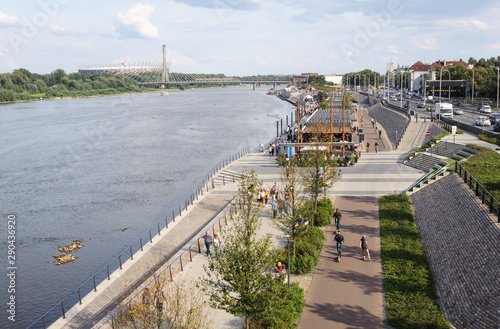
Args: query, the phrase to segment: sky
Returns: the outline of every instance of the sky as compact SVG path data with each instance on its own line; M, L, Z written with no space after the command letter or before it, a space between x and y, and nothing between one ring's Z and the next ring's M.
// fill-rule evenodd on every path
M366 69L385 73L387 63L411 65L417 61L429 63L439 60L462 60L496 57L500 55L500 25L496 22L500 14L500 2L488 0L474 2L459 0L452 1L406 0L303 0L145 0L141 2L129 0L116 1L76 0L33 0L13 1L2 0L0 8L0 73L9 72L21 67L40 74L49 73L57 69L64 69L67 73L76 72L79 64L145 63L162 60L162 45L167 45L167 59L171 72L194 73L221 73L239 76L265 74L297 74L311 72L326 74L354 72Z

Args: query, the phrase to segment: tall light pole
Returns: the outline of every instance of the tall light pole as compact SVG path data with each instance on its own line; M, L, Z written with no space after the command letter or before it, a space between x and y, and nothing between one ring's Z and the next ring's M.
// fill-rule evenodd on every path
M359 76L358 83L359 81L360 88L361 90L361 74L356 74L356 76ZM357 89L355 84L355 92L356 90L357 92L356 88Z
M440 82L439 99L440 97L439 102L439 110L440 111L436 110L436 113L440 113L441 107L442 98L441 97L442 89L441 91L442 87L442 74L444 67L443 65L440 69Z
M467 68L472 70L472 94L471 101L473 106L474 100L474 67L470 68Z
M496 106L498 110L499 104L499 89L500 73L500 67L493 66L489 66L496 69L497 71L497 99Z
M451 81L451 72L449 70L447 71L449 74L449 81ZM449 93L448 91L449 100L449 102L451 98L450 93L450 85L449 87Z
M401 73L401 81L400 96L400 107L402 110L402 93L403 95L402 86L402 82L403 76ZM408 113L410 109L410 106L408 106Z

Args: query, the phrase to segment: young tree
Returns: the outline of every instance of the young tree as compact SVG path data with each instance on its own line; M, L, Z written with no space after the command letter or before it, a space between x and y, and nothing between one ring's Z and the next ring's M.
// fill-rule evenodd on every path
M316 210L318 197L326 188L332 187L335 181L335 177L332 170L327 170L327 167L332 167L333 162L328 161L329 157L328 150L323 150L320 146L316 146L308 155L308 161L302 175L302 179L305 189L305 193L311 194L314 205L314 210Z
M120 305L120 310L117 316L113 318L114 328L129 328L146 329L161 328L163 324L172 329L206 329L210 328L211 320L209 305L204 299L205 295L202 289L192 282L183 280L171 282L165 271L164 273L154 273L150 283L143 291L126 304Z
M246 200L240 203L241 209L232 221L233 225L223 230L222 235L225 241L223 249L216 255L209 258L208 265L204 267L206 274L203 280L205 282L212 306L225 310L231 314L245 318L247 329L250 324L250 318L259 312L262 307L262 297L263 289L269 286L273 280L272 268L276 258L276 254L269 235L262 237L257 237L257 231L261 224L261 219L258 215L258 205L252 201L257 194L258 181L256 175L253 171L249 173L243 173L239 182L238 200Z
M282 202L282 208L281 215L277 217L274 221L275 226L283 232L284 232L289 240L295 240L302 227L298 224L301 222L301 209L304 201L303 190L298 164L296 158L292 157L288 161L286 166L281 167L281 182L283 187L284 199ZM292 252L294 258L295 256L295 241L292 245Z

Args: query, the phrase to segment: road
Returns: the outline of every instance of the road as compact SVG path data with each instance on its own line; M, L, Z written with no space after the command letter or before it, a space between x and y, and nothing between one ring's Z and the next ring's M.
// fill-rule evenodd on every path
M478 111L476 106L465 105L462 107L463 115L454 115L453 119L459 122L470 125L474 126L476 123L476 118L479 116L485 116L489 117L491 113L483 113ZM416 99L403 99L403 104L408 100L410 105L410 110L414 110L420 118L426 117L430 117L430 112L426 111L425 108L418 108L417 105L420 100ZM485 126L483 130L493 132L493 125L489 126ZM400 99L394 101L388 101L392 104L399 106L400 104ZM500 113L500 111L496 110L492 110L492 114L495 113ZM436 104L426 103L426 105L434 105ZM443 100L447 102L444 98Z

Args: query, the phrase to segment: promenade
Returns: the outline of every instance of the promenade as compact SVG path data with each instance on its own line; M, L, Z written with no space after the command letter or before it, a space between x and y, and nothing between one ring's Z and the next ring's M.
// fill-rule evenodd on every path
M422 171L403 165L403 158L418 146L428 128L429 121L411 122L397 150L393 150L393 146L388 139L384 139L387 133L384 129L381 139L370 122L371 118L366 110L361 109L357 115L364 115L365 140L374 145L375 141L381 140L379 152L363 152L356 166L341 167L343 176L327 193L342 214L341 229L345 239L342 262L336 263L337 251L333 240L335 229L333 224L324 228L327 239L318 265L313 275L292 278L300 282L306 293L306 305L298 323L298 328L384 328L384 304L378 209L378 198L383 195L402 192L423 175ZM233 196L237 194L238 184L227 178L244 171L253 170L269 189L276 181L281 188L280 176L281 172L274 158L262 153L253 153L245 156L224 168L215 179L215 187L201 197L165 232L145 248L144 252L134 256L134 262L126 263L122 272L112 274L113 280L86 297L83 305L77 305L66 314L66 319L60 319L49 328L111 328L111 320L105 316L117 306L117 294L132 282L140 291L144 286L137 282L147 273L151 263L168 254L172 259L185 250L181 245L194 241L217 220L216 212L226 209ZM204 274L203 266L207 264L207 257L203 254L194 253L191 262L184 264L184 271L174 274L174 280L188 280L198 283ZM260 210L263 223L259 234L271 234L275 244L283 247L286 243L281 233L272 224L270 205ZM243 320L220 310L210 311L214 328L241 328ZM371 262L361 260L359 241L362 235L366 235L371 255ZM465 134L456 137L468 142L478 142L476 137ZM225 238L221 236L222 247ZM222 175L226 178L222 185Z

